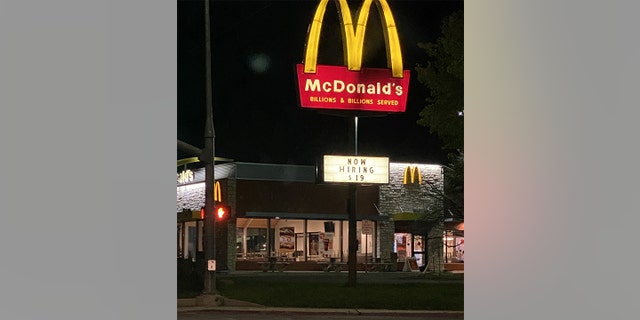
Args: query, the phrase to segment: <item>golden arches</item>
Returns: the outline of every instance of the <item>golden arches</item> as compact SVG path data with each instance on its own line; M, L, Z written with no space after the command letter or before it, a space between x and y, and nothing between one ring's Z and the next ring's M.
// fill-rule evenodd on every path
M357 71L361 69L364 38L371 3L373 0L364 0L359 11L357 23L355 30L353 25L351 12L346 0L335 0L340 15L340 19L342 27L343 49L348 70ZM395 23L391 10L386 0L375 0L381 20L387 52L387 64L392 70L392 76L395 78L403 78L403 72L402 57L397 29ZM318 49L322 24L328 0L320 0L308 33L307 44L305 52L304 69L304 73L315 73L316 71Z
M214 201L217 202L222 202L222 196L221 189L219 181L215 181L214 188Z
M407 184L412 183L422 184L422 179L419 168L415 165L412 169L411 166L407 166L404 171L403 180L403 184Z

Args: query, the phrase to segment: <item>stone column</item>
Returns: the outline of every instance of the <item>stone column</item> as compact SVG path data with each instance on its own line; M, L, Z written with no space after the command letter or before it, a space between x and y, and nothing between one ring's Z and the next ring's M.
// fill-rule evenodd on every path
M428 236L429 240L427 242L428 267L427 271L432 271L436 273L440 273L444 271L443 231L444 230L443 223L441 222L434 226L430 231Z
M395 224L392 220L383 220L378 222L378 226L377 230L379 242L378 248L380 257L381 259L386 260L390 258L393 251Z

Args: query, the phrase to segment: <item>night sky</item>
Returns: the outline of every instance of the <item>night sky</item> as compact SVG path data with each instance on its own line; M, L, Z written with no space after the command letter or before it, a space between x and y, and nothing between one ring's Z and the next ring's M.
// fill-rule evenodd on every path
M230 158L237 161L290 164L314 164L325 154L354 154L354 142L349 136L349 127L353 125L353 118L325 115L316 110L302 108L298 105L295 64L302 63L306 39L306 32L319 0L299 1L211 1L211 11L213 99L216 156ZM411 80L406 113L376 117L359 118L358 141L358 155L387 156L394 162L409 161L435 163L444 163L446 159L440 140L425 127L416 124L419 112L425 105L429 90L418 82L415 70L416 63L426 64L427 55L417 46L417 42L430 42L439 37L442 17L463 8L463 1L389 1L400 37L405 70L411 70ZM204 50L204 1L177 1L177 71L178 77L177 138L198 147L204 147L204 129L206 105ZM343 65L342 43L335 4L330 1L324 18L318 58L318 64ZM363 67L386 68L386 57L383 37L376 8L372 8L365 37ZM353 13L362 1L349 1ZM189 156L178 151L178 159Z

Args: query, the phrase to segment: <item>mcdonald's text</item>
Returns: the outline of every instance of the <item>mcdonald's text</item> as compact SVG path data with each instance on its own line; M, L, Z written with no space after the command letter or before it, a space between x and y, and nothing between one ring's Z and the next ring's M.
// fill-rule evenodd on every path
M409 81L409 70L404 70L405 74L404 78L393 78L389 69L362 68L358 71L351 71L343 66L337 66L317 65L316 73L304 73L304 65L298 63L297 67L298 83L300 95L300 105L304 108L352 110L388 112L405 112Z
M367 84L360 83L356 84L352 83L345 84L344 81L338 80L333 80L333 82L324 82L321 84L319 79L312 80L307 78L305 85L305 91L320 92L332 92L341 93L346 89L347 92L351 94L355 93L360 94L379 94L391 95L391 88L394 87L394 92L397 96L401 96L403 91L402 87L390 82L383 85L380 82Z
M187 169L177 174L177 182L180 184L182 184L194 181L194 173L190 170Z

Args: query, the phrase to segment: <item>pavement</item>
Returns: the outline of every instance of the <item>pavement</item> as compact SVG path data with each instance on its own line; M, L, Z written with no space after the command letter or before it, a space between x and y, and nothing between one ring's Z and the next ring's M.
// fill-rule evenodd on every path
M276 313L297 314L351 315L383 316L398 317L425 317L436 318L440 317L464 319L464 311L428 310L397 310L375 309L339 308L295 308L269 307L249 302L232 299L223 297L219 305L202 305L202 302L196 298L177 300L177 312L217 311L228 312Z
M458 311L410 310L399 310L340 308L287 308L258 306L251 303L244 304L240 301L225 298L225 305L221 306L196 306L194 301L192 306L190 301L185 300L196 300L194 299L180 299L177 309L178 313L185 312L210 311L231 312L242 312L268 314L330 315L354 315L371 316L404 317L423 317L436 318L440 317L464 319L464 311Z

